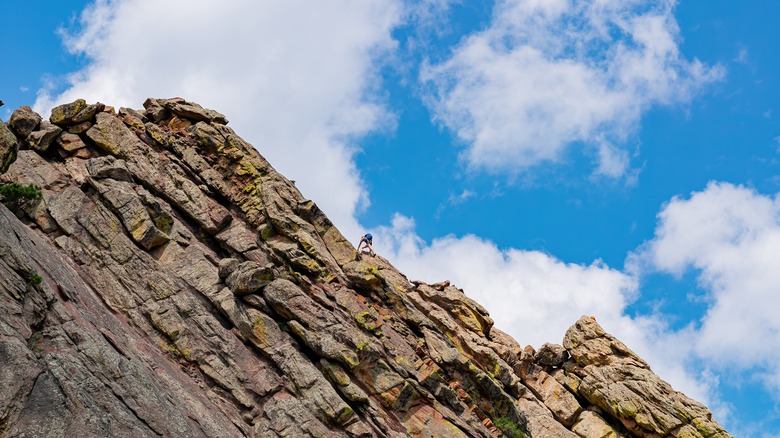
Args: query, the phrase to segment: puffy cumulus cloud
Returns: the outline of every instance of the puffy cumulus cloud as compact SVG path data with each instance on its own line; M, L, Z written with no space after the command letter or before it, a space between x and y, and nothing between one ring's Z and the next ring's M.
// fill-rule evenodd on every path
M396 48L390 32L403 16L401 0L341 0L325 2L278 0L258 2L250 0L214 1L97 0L82 12L79 29L64 32L64 41L69 51L85 57L86 67L68 76L66 90L59 92L41 90L35 108L44 113L53 105L81 98L137 108L148 97L183 97L227 114L233 128L257 148L285 175L295 180L306 196L316 199L337 225L350 235L359 232L352 213L368 200L353 160L354 140L367 132L392 126L393 118L378 99L379 79L376 61Z
M645 270L652 269L679 275L690 269L697 269L699 284L707 291L709 307L694 336L696 353L707 360L711 367L732 372L741 370L761 379L777 394L780 389L780 313L780 215L780 199L776 196L766 196L746 187L711 181L703 191L692 193L689 198L673 198L659 214L659 221L654 238L635 254L633 261Z
M566 330L583 315L594 315L600 324L650 363L654 371L677 389L698 400L712 404L712 379L693 370L687 361L693 354L689 339L690 329L674 332L670 331L663 317L658 315L630 317L625 314L626 307L638 294L638 282L634 276L611 268L598 260L587 266L567 263L542 252L498 248L493 242L471 235L458 238L452 235L437 239L429 245L416 235L414 219L396 213L390 225L373 230L374 248L410 277L431 283L448 279L487 309L498 327L512 336L523 345L530 344L537 348L546 342L561 343Z
M514 173L543 162L559 160L568 144L582 144L597 163L595 173L611 177L621 177L631 163L622 147L636 130L642 114L654 105L688 102L699 89L724 75L723 68L707 66L695 59L689 62L679 51L679 30L673 14L676 1L620 0L498 0L495 7L492 22L487 30L465 37L448 60L424 66L420 79L428 88L427 103L438 121L453 131L468 146L462 156L472 168Z

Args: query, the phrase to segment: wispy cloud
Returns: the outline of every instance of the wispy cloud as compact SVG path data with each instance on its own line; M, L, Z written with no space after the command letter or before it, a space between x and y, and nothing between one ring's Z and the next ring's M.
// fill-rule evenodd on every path
M748 63L749 59L749 52L746 46L740 46L737 56L734 58L734 62L745 64Z
M438 218L443 211L449 207L460 205L475 197L476 193L468 189L464 189L460 194L451 193L445 202L441 203L438 207L436 211L435 216Z
M760 194L751 189L726 183L710 182L703 191L694 193L688 198L677 197L671 200L659 214L659 222L654 239L637 252L635 262L644 264L644 268L679 275L693 268L697 273L701 287L708 291L709 309L692 339L697 353L714 369L731 372L744 371L761 380L776 394L780 395L780 322L776 315L780 312L780 259L777 255L780 247L780 198Z
M429 87L427 102L439 122L453 131L467 146L462 156L472 168L498 172L516 173L541 163L559 160L567 146L577 143L586 145L586 153L596 157L598 173L613 177L621 176L629 166L628 156L621 149L626 140L635 133L643 113L653 106L688 102L701 88L723 76L723 68L705 65L696 59L689 61L679 51L679 32L673 13L676 2L671 0L653 2L641 0L565 1L500 0L496 3L492 25L486 30L466 37L445 62L424 66L420 80Z

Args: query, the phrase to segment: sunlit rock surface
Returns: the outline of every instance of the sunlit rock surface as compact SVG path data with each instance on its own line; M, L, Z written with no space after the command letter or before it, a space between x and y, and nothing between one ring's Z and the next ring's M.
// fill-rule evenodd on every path
M47 121L25 106L14 111L9 124L0 124L0 181L38 185L44 196L16 215L0 205L0 436L7 437L532 437L729 437L706 408L660 381L643 360L585 316L568 331L562 345L546 344L537 352L499 331L485 309L448 281L430 285L408 279L381 256L363 258L322 212L229 127L223 114L177 98L146 100L143 109L118 109L81 100L55 108Z

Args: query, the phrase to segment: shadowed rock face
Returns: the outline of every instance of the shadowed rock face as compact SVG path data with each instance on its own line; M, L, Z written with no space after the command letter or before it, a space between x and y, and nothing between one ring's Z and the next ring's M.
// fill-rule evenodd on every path
M487 311L450 283L411 282L382 257L361 257L321 211L228 126L225 116L181 99L148 99L141 110L113 108L80 100L54 109L47 122L27 107L16 110L9 125L0 124L0 181L40 185L43 197L19 218L0 204L0 437L128 436L203 437L729 437L704 406L675 391L651 372L646 363L589 318L582 318L567 332L563 345L547 344L537 353L495 328Z

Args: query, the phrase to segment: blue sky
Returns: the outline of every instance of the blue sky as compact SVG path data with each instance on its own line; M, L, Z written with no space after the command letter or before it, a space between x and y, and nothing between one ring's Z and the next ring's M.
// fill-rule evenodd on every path
M780 437L780 257L780 212L778 164L780 149L780 61L776 45L780 3L767 1L521 0L390 0L197 2L140 0L45 2L6 1L0 32L3 56L0 118L7 120L14 108L27 104L47 115L51 106L80 98L139 109L145 98L180 96L226 113L233 127L322 208L355 243L366 229L375 234L375 247L411 277L430 281L450 279L489 309L498 326L526 345L561 341L565 329L583 314L596 315L600 323L648 360L654 370L680 390L706 403L734 436Z

